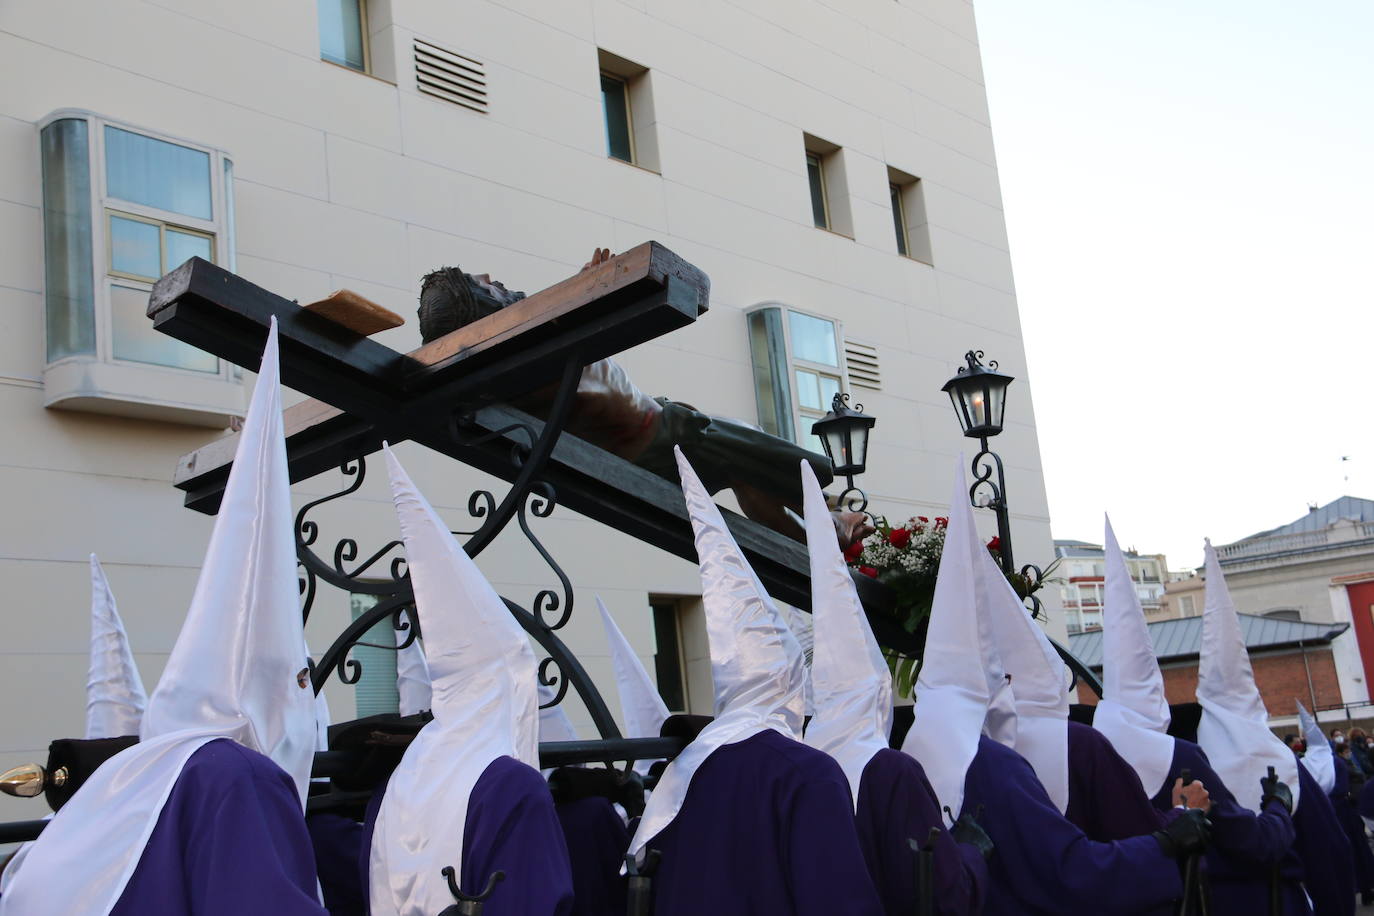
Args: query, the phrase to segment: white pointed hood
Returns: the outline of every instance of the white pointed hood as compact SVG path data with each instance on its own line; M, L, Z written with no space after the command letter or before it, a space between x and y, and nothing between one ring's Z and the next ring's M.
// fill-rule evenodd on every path
M1017 724L1012 693L1006 682L986 614L995 583L977 572L980 561L993 562L974 525L961 454L957 465L945 542L941 557L925 644L924 659L915 688L915 718L901 748L921 763L940 803L958 815L962 807L965 777L982 734L1009 746L1014 743Z
M86 739L94 739L138 734L147 698L115 600L95 553L90 555L91 599L91 637L86 692Z
M1167 733L1171 716L1162 678L1139 598L1108 518L1105 531L1105 591L1103 615L1103 697L1095 711L1093 724L1137 773L1145 790L1151 797L1162 789L1171 769L1175 742Z
M1336 777L1333 752L1330 745L1317 722L1300 701L1296 701L1300 724L1307 746L1304 756L1300 758L1300 762L1314 779L1323 792L1329 794L1335 789Z
M845 772L856 808L864 769L877 752L887 748L892 725L892 675L872 633L847 566L836 541L834 525L823 494L809 463L802 461L801 468L805 521L810 564L814 646L810 673L816 710L806 729L805 743L832 756Z
M682 453L674 449L698 552L714 688L714 720L668 765L647 804L628 852L638 857L645 845L674 819L680 809L694 773L713 751L771 728L794 740L800 739L803 722L803 655L800 647L730 533L719 510Z
M1291 790L1295 811L1299 803L1300 790L1296 757L1268 727L1268 713L1254 681L1251 664L1236 613L1213 546L1208 540L1205 547L1205 604L1202 641L1196 696L1203 709L1198 728L1198 741L1220 778L1241 805L1257 813L1261 806L1260 782L1271 765Z
M608 644L624 722L626 738L659 737L663 722L669 717L669 712L653 681L602 601L598 596L597 602ZM655 760L635 761L634 768L642 775L647 775Z
M389 448L383 445L419 616L425 635L425 654L432 680L433 718L410 744L390 780L376 820L370 853L371 912L377 916L430 916L454 904L441 871L449 866L462 873L463 830L471 790L488 765L500 756L510 756L532 767L538 767L538 724L535 658L524 633L507 607L411 481Z
M987 580L986 589L990 602L987 609L992 631L1004 669L1010 676L1010 686L1016 709L1016 734L1012 747L1031 764L1048 795L1062 813L1067 810L1069 798L1068 761L1068 672L1043 630L1034 620L989 552L984 548L977 563L977 574Z
M135 869L165 803L190 755L210 740L227 737L268 756L290 774L304 800L316 741L314 696L298 675L306 667L281 407L276 324L273 319L258 378L195 593L177 641L141 722L140 743L105 762L63 808L31 849L25 866L0 902L0 914L105 914L115 904Z
M413 630L393 630L397 648L397 673L398 713L403 716L412 715L432 708L432 687L430 674L421 643L418 637L402 648L401 644L411 637Z

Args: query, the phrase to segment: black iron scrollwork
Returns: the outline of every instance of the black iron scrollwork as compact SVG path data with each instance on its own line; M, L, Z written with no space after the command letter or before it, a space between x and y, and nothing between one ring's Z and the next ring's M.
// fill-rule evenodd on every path
M555 632L568 624L575 602L571 581L532 529L531 518L548 518L558 504L554 487L539 478L569 416L583 365L576 356L565 364L559 386L541 430L520 422L474 434L471 414L456 413L449 431L460 444L474 445L502 438L511 440L509 462L515 473L511 488L499 501L490 490L475 489L466 500L468 515L479 522L475 530L455 532L469 556L476 557L513 520L558 580L557 587L538 590L529 610L503 597L512 615L547 655L538 664L538 684L555 690L542 709L562 703L571 686L582 700L602 738L620 738L620 731L589 675ZM350 537L338 540L330 563L323 560L311 549L320 536L320 525L308 516L315 508L358 491L365 477L366 463L361 457L340 467L348 481L343 490L305 504L296 516L296 535L302 593L313 599L317 579L349 592L375 596L378 602L349 623L311 671L317 693L332 672L344 683L355 684L361 676L362 665L349 655L357 645L388 649L405 648L421 635L420 621L414 613L414 596L403 554L394 557L385 575L377 575L374 568L401 543L392 540L359 564L357 542ZM364 641L365 634L390 616L394 630L407 634L393 646Z

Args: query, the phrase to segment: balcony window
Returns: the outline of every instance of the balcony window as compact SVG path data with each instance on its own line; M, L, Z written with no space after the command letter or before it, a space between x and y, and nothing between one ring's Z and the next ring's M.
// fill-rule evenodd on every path
M806 448L824 454L822 444L810 431L813 423L825 416L836 393L843 391L844 367L840 345L841 329L838 321L775 305L769 305L750 311L748 319L759 423L767 432L796 442Z
M44 205L47 352L44 386L47 406L221 427L243 412L242 392L232 369L212 355L155 331L145 312L153 283L192 257L232 266L232 164L221 151L120 124L86 112L56 112L40 128Z

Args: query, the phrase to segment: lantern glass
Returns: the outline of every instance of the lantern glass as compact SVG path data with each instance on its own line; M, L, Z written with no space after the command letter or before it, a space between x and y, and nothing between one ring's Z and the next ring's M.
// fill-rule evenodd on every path
M812 433L820 440L822 447L832 463L836 476L852 476L860 474L865 470L869 431L876 424L877 419L846 407L843 402L843 395L836 395L833 400L831 412L813 424Z
M996 371L996 361L990 363L990 367L984 367L978 360L982 355L982 351L970 351L965 357L970 363L942 387L949 395L965 436L973 438L995 437L1002 431L1006 404L1006 388L1015 378Z

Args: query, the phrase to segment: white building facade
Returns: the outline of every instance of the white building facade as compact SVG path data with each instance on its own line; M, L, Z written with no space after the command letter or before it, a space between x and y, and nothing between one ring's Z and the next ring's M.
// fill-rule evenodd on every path
M7 597L0 768L44 757L49 739L80 733L88 629L86 555L100 555L150 690L177 635L209 533L210 519L184 508L170 481L177 458L220 434L242 410L253 377L153 333L142 315L151 281L194 253L283 296L307 303L346 287L411 318L423 273L453 263L533 292L576 272L596 245L620 251L655 238L712 277L711 310L695 325L622 354L639 387L802 440L835 391L850 391L877 420L864 485L874 511L896 518L944 513L956 458L966 447L940 386L974 347L1016 377L998 450L1006 463L1019 562L1047 563L1053 551L972 7L966 0L748 2L640 0L335 0L274 2L12 0L0 7L0 415L0 575ZM679 708L707 711L710 694L696 567L559 508L538 531L573 580L579 603L563 636L618 708L592 596L605 602ZM473 488L505 486L411 444L401 460L456 530L476 527L465 506ZM358 538L363 555L397 535L383 483L375 473L357 494L331 506L322 539ZM508 536L480 557L500 591L525 604L553 578L526 543ZM307 630L310 646L321 652L362 603L322 592ZM332 681L327 691L337 721L386 701L374 672L368 697ZM297 504L340 488L335 472L296 485ZM419 345L414 319L378 339L402 351ZM569 713L585 732L590 721L574 701ZM10 802L15 817L40 810Z

